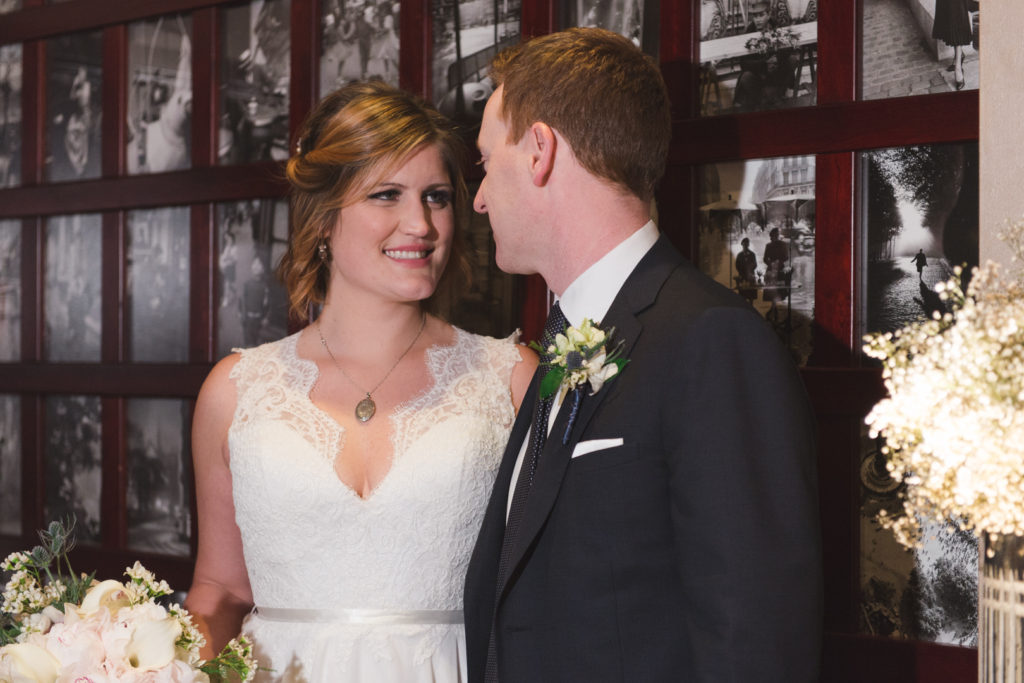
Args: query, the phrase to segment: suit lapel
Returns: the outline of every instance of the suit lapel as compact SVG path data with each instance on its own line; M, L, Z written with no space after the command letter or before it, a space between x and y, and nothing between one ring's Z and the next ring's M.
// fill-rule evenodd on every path
M567 443L562 443L571 410L571 397L567 396L546 440L521 524L516 545L512 551L504 585L499 588L503 595L508 582L546 521L555 502L575 446L603 400L615 390L615 379L595 395L585 395ZM642 325L636 317L638 313L652 304L669 274L680 263L678 254L662 235L640 262L624 284L601 324L602 329L616 328L613 343L623 342L621 356L628 359L642 332ZM538 374L531 389L536 389ZM622 373L629 373L628 363ZM510 473L506 483L506 489L511 479ZM522 436L514 443L521 444Z

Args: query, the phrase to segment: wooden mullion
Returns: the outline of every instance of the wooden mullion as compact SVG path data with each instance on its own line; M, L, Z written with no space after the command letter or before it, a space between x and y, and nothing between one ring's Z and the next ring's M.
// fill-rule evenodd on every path
M818 3L818 27L817 104L831 104L855 101L859 85L860 65L857 37L861 23L858 0L828 0Z
M699 71L699 21L700 3L679 3L662 0L660 18L659 61L672 105L673 119L690 119L698 116L697 83Z
M432 78L432 57L433 23L429 5L432 0L403 0L400 11L399 24L400 45L399 66L399 84L403 89L416 93L425 98L429 98Z
M213 204L192 205L190 216L190 307L189 358L192 363L210 363L214 362L216 315L219 306L216 284L218 268L218 249Z
M192 109L191 132L192 137L191 160L194 169L216 166L218 123L216 97L218 77L216 71L219 57L218 34L218 18L216 8L207 8L195 11L192 16Z
M33 186L42 182L44 170L45 98L46 91L44 78L46 62L45 42L37 40L24 42L22 53L23 82L22 95L22 186Z
M21 249L21 361L28 363L39 362L42 358L43 319L42 310L42 282L44 261L42 256L43 228L42 220L36 218L27 218L22 220Z
M127 37L127 28L124 24L105 28L103 32L102 133L102 177L107 178L117 178L125 173L125 163L127 105L126 93L128 80Z
M558 19L557 15L558 3L553 0L524 0L521 6L521 35L525 39L550 33L556 30Z
M126 267L127 256L124 213L119 211L103 213L102 221L101 318L102 322L101 341L101 357L103 363L121 363L127 358L127 328L125 299Z
M183 364L157 363L136 364L118 363L47 363L34 364L0 364L0 373L3 377L0 390L7 392L49 393L64 394L84 394L106 396L131 395L155 395L171 397L193 398L210 368L209 363Z
M290 7L291 38L290 42L289 141L295 140L298 128L318 100L321 39L320 17L321 5L320 0L292 0Z

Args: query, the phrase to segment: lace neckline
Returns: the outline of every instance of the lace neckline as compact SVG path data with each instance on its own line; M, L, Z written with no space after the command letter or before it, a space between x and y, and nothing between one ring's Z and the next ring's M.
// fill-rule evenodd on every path
M326 440L326 450L323 454L338 484L356 499L366 504L376 499L381 491L393 477L394 471L401 461L404 449L400 448L401 438L408 426L411 406L423 402L444 389L441 383L440 370L446 357L462 346L468 334L459 328L452 326L455 333L453 342L447 345L435 344L425 349L425 361L430 378L425 388L397 405L388 417L390 428L389 440L391 447L390 465L384 475L365 495L361 495L356 489L338 476L335 466L344 449L345 428L329 413L318 405L310 395L320 376L320 370L316 361L300 356L296 350L301 331L294 334L284 340L283 350L286 358L302 370L299 375L304 381L297 389L300 398L327 428L330 437Z

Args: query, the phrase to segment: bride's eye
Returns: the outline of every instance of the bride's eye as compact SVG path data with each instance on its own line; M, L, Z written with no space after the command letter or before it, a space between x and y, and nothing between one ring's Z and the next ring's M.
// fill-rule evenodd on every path
M400 195L400 191L396 189L387 189L370 194L369 199L389 201L397 200Z
M434 207L440 209L446 208L451 202L451 191L444 189L436 189L424 193L423 198L424 201Z

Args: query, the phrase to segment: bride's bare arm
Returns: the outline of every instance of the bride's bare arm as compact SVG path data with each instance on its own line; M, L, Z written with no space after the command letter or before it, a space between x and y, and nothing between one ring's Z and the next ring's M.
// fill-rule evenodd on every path
M239 633L242 620L252 607L252 595L244 562L240 532L235 521L227 437L237 400L234 384L228 376L238 359L236 354L219 361L206 379L197 399L192 428L192 449L195 473L198 520L198 551L193 579L185 605L208 640L201 656L207 659L218 653L227 642Z
M518 349L522 360L513 367L510 384L513 404L517 413L538 364L537 354L529 348L519 344Z

